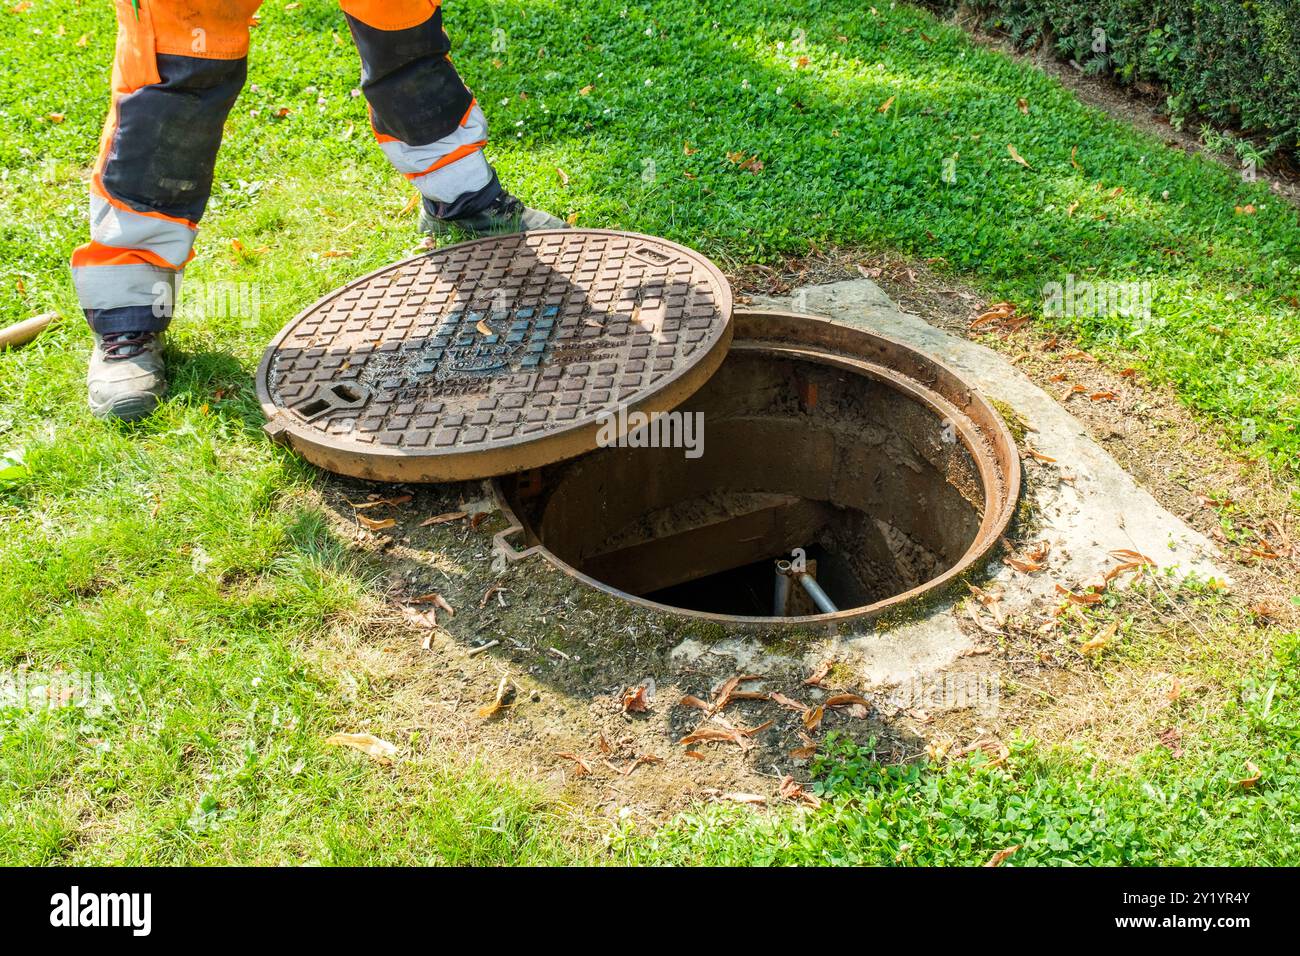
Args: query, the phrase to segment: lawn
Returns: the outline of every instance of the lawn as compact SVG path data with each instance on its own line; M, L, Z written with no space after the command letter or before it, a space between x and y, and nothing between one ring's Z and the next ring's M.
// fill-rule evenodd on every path
M313 472L263 439L250 377L267 339L300 308L347 280L411 253L416 241L407 184L383 162L366 123L355 53L334 3L267 4L254 31L249 81L229 125L189 284L247 283L258 292L255 316L225 316L185 302L174 328L171 398L150 422L130 430L94 422L83 401L87 332L79 321L65 260L85 234L86 181L106 103L113 34L109 5L39 0L0 13L0 324L53 308L66 318L32 346L0 358L0 671L102 674L115 702L109 710L0 708L0 862L540 862L611 857L559 808L476 767L429 759L383 767L321 743L365 712L367 689L320 668L303 649L313 637L364 618L370 583L363 565L329 534L311 496ZM1078 316L1050 319L1102 356L1122 351L1250 454L1293 476L1300 464L1300 234L1296 209L1210 160L1172 149L1085 106L1041 73L981 47L913 7L831 0L733 4L660 0L650 3L450 2L445 13L459 67L488 113L501 178L527 200L584 224L666 235L733 266L831 246L909 255L1035 312L1045 284L1076 279L1151 282L1151 317ZM1085 757L1027 748L993 771L889 771L854 753L826 767L828 807L818 815L685 820L647 842L620 843L616 859L971 861L1026 829L1004 828L1006 802L1035 792L1033 827L1088 828L1088 806L1135 821L1128 860L1226 859L1242 839L1295 837L1296 806L1267 785L1239 828L1198 828L1198 817L1148 815L1151 790L1174 802L1173 786L1223 796L1244 753L1269 753L1295 789L1284 745L1295 741L1295 646L1284 640L1223 711L1207 718L1198 770L1159 763L1094 774ZM880 820L929 819L943 808L969 812L968 839L917 825L908 856L880 833ZM1068 839L1039 859L1104 860Z

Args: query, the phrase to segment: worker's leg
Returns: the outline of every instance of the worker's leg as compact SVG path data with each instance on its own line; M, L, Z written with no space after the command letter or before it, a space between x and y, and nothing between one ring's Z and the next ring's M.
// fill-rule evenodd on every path
M249 21L261 0L116 0L118 28L111 103L90 188L90 241L73 252L72 271L79 299L96 339L89 380L91 407L99 415L132 418L151 412L163 388L160 334L169 325L183 267L191 259L197 224L206 206L224 122L245 79Z
M362 88L370 108L371 123L380 146L391 163L417 187L425 200L422 222L426 231L440 231L439 224L450 221L476 232L516 231L527 228L554 228L566 225L560 220L524 206L502 189L495 172L482 153L488 137L486 120L474 97L459 77L449 58L450 43L442 26L441 0L340 0L362 61Z

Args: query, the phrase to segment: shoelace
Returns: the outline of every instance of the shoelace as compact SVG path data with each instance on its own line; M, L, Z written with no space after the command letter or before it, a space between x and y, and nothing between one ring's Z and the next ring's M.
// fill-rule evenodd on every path
M119 360L132 358L140 354L155 340L156 336L155 332L119 332L102 335L102 344L105 360Z

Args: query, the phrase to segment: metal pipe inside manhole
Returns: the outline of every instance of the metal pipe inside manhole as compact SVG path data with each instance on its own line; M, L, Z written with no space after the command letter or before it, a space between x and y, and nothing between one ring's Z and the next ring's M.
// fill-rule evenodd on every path
M676 614L736 624L775 625L861 621L942 587L989 553L1012 519L1020 484L1020 466L1012 437L991 405L944 365L908 347L868 332L797 313L737 312L731 351L703 387L673 411L702 423L700 447L691 455L681 447L603 447L570 460L496 480L496 491L514 524L497 539L504 552L528 560L544 559L589 584L629 600Z

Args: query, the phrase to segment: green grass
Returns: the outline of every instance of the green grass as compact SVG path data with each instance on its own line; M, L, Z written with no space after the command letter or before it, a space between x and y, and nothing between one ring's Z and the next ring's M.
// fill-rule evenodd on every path
M303 651L312 638L359 613L368 582L304 495L312 473L263 439L250 377L268 337L304 305L350 278L409 253L415 240L406 183L383 163L355 96L357 60L335 4L312 0L291 11L268 3L253 34L250 81L230 120L213 198L187 282L253 282L262 308L251 324L184 305L173 332L172 398L152 421L129 430L94 422L81 397L88 336L79 320L65 259L85 235L86 178L103 118L113 37L109 5L37 0L26 13L0 12L0 322L55 308L66 318L33 345L0 359L0 669L103 673L117 703L109 713L0 711L0 861L542 862L583 857L532 792L425 754L387 769L321 744L330 733L352 729L368 708ZM530 201L590 225L664 234L733 264L833 245L914 254L1032 308L1044 284L1075 276L1154 283L1154 322L1095 316L1066 323L1086 345L1136 350L1150 372L1263 456L1294 466L1300 446L1300 332L1296 304L1300 241L1296 211L1206 160L1184 156L1085 107L1039 73L976 46L917 10L839 0L730 5L717 2L497 2L449 4L446 14L458 61L495 130L490 152L508 185ZM923 808L943 799L943 774L891 782L850 759L842 784ZM1078 773L1030 748L1014 759L1049 782L1064 814ZM972 860L998 841L991 830L964 850L929 832L914 853ZM739 171L728 152L759 156L761 173ZM986 774L991 800L1016 784ZM942 180L943 159L956 155L956 184ZM1034 169L1010 161L1009 143Z

